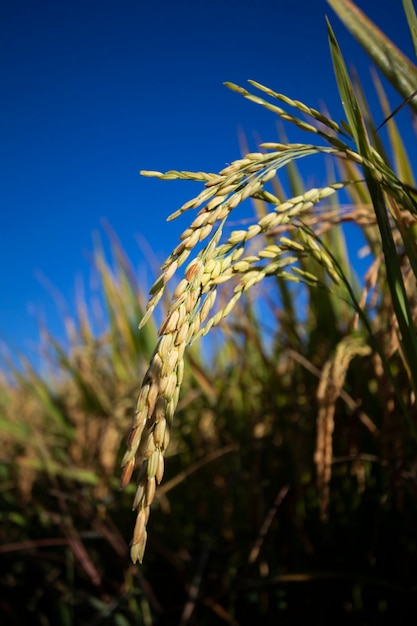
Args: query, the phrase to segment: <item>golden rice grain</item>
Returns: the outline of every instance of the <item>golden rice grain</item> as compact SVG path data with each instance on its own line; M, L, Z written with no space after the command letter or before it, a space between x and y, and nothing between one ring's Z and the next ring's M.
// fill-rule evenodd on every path
M155 478L158 484L160 484L162 480L164 472L164 458L162 453L160 449L159 451L158 462L156 471L155 476Z

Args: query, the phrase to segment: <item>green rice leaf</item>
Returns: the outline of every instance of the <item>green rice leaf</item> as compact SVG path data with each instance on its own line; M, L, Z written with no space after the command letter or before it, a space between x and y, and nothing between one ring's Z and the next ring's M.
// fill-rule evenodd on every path
M417 83L417 68L373 22L349 0L326 0L354 37L362 46L378 67L402 96L407 99L415 90ZM415 29L415 20L411 15L411 0L403 2L411 28ZM417 111L417 101L413 100L409 104ZM414 37L412 30L413 42Z
M417 18L413 4L411 0L403 0L403 5L406 15L408 23L413 44L416 57L417 57Z

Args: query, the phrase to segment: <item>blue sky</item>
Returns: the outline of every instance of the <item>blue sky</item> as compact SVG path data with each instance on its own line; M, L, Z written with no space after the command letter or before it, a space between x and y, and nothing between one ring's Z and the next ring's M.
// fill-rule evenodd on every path
M244 84L251 78L316 107L324 101L336 119L341 117L328 49L325 16L329 16L347 61L355 64L364 83L370 82L369 62L324 0L194 0L156 1L113 0L16 0L3 5L0 43L2 96L0 104L2 133L0 156L0 341L31 355L38 335L36 318L42 317L56 335L63 332L53 298L40 277L45 276L72 308L76 276L90 277L89 253L93 248L93 232L103 232L103 219L113 227L139 274L148 262L137 241L145 239L160 262L175 244L181 226L164 221L184 200L198 193L198 184L163 182L139 176L139 169L179 169L216 171L240 155L238 133L242 128L254 148L257 134L265 140L276 140L276 117L224 88L224 80ZM412 51L401 3L397 0L358 0L357 4L411 57ZM401 99L393 97L393 108Z

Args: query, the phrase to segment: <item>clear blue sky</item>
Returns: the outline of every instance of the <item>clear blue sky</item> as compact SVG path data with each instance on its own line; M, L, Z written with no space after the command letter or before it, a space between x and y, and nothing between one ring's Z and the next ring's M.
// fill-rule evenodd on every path
M256 132L265 140L276 140L275 117L227 90L222 84L226 80L244 85L250 77L316 107L325 101L335 118L341 117L328 49L325 16L330 18L347 61L356 65L364 82L369 81L369 61L323 0L155 0L151 3L138 0L15 0L3 4L0 36L1 64L0 235L0 340L29 354L37 336L36 317L41 314L55 333L62 332L53 299L38 276L45 275L72 307L76 275L89 278L88 252L92 250L92 232L101 230L105 218L116 232L136 269L147 263L137 243L138 235L147 241L161 262L174 245L180 228L164 219L190 196L198 192L197 184L164 182L139 177L139 169L180 169L216 171L239 155L238 130L243 129L252 143ZM357 4L412 58L412 51L401 3L397 0L358 0Z

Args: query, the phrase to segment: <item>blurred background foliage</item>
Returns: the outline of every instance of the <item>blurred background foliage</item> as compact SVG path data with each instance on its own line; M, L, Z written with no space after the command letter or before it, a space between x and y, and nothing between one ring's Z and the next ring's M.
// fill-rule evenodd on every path
M303 623L380 624L415 614L417 607L417 456L413 429L403 411L404 405L415 421L415 402L401 345L383 259L383 247L369 190L363 183L347 187L343 201L329 200L310 216L310 223L342 268L394 375L396 389L378 353L358 328L355 310L327 288L269 277L242 299L223 325L187 350L184 382L167 457L165 475L154 504L144 565L131 565L128 544L134 517L130 509L135 486L118 491L119 468L139 386L155 346L156 332L151 322L138 333L147 297L115 237L111 238L112 257L109 261L99 244L95 251L95 268L100 281L101 310L93 293L79 303L76 316L63 319L68 339L61 344L43 328L41 347L45 367L40 372L22 357L19 362L5 356L0 385L0 426L2 437L0 476L0 620L3 625L59 625L202 624ZM387 148L377 134L360 85L354 86L375 145L403 181L414 187L413 168L393 119L389 121ZM400 233L415 228L415 215L403 212L391 226L412 314L416 317L415 281ZM301 195L307 190L293 162L285 178L273 181L274 194L281 197ZM364 275L358 275L346 225L362 239L368 256ZM340 161L341 177L359 180L364 176L354 162ZM378 78L374 81L386 117L391 112ZM257 198L251 203L258 220L269 208ZM321 270L305 257L303 270L315 273ZM332 7L348 10L352 3L331 1ZM169 305L168 295L161 305L165 312Z

